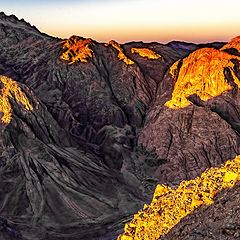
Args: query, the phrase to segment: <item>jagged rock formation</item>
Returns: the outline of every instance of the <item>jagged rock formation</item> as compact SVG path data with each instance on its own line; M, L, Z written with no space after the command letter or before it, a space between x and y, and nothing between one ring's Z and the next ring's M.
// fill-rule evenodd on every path
M87 58L92 57L93 53L89 46L91 43L91 39L83 39L77 36L72 36L71 38L65 41L63 48L64 51L60 57L60 58L64 60L69 61L69 64L73 64L75 62L79 61L83 62L87 62Z
M178 183L185 179L191 179L197 176L207 168L212 166L216 166L239 153L239 63L239 57L216 49L208 48L204 48L195 51L183 60L179 60L169 69L159 87L156 99L148 114L145 126L143 130L140 134L139 142L143 144L147 149L151 149L155 148L160 159L164 159L167 162L159 167L154 174L162 183ZM172 92L168 91L172 88Z
M0 238L6 240L13 239L50 240L57 239L111 239L120 233L125 222L147 202L151 200L152 194L157 183L174 184L200 175L207 167L219 165L239 153L239 96L238 91L239 67L237 54L224 49L220 53L231 56L221 75L228 86L228 91L205 101L200 96L187 94L183 96L184 101L190 101L188 106L176 110L163 105L172 98L178 76L173 77L170 70L171 65L187 56L193 51L206 46L174 42L167 44L134 42L120 45L114 41L106 44L75 36L67 40L58 39L41 33L34 27L22 20L0 13L0 74L13 84L13 88L4 95L4 81L1 81L1 95L8 107L8 120L0 124ZM223 48L223 43L214 43L206 45L218 49ZM175 72L181 71L180 63ZM0 112L7 109L1 105Z
M15 82L8 78L3 76L0 76L0 81L3 86L2 90L1 88L0 105L0 111L3 115L1 119L2 123L9 124L11 121L11 112L12 110L10 102L10 98L15 98L17 102L22 104L25 108L27 110L32 110L32 107L27 98L22 92L18 85Z
M132 48L131 51L133 53L139 54L142 57L146 57L148 59L157 59L161 58L161 56L150 49L146 48Z
M209 169L193 180L185 181L181 182L178 188L174 189L165 185L157 185L152 202L149 206L145 205L143 210L136 214L131 222L125 226L125 233L117 238L120 240L132 240L130 239L141 240L146 239L150 240L161 239L183 218L191 213L202 205L210 205L214 204L214 196L226 188L233 188L240 180L240 156L237 156L234 160L226 162L224 166ZM169 239L179 239L175 237ZM233 214L237 216L237 213Z
M234 188L225 190L218 194L215 199L214 204L207 206L203 205L192 214L183 219L179 224L174 227L172 231L161 239L167 240L171 239L186 240L200 240L204 239L208 240L213 239L221 239L226 240L239 239L240 235L239 212L239 202L240 192L239 190L240 184L237 184Z
M115 48L118 52L118 56L119 60L123 61L125 64L130 65L134 64L134 62L126 56L121 46L120 45L120 44L113 40L111 40L108 45L107 43L105 46L109 46L109 45Z
M239 56L240 52L239 54L240 46L240 37L238 36L234 38L229 42L222 47L221 50L225 50L224 51L232 53Z

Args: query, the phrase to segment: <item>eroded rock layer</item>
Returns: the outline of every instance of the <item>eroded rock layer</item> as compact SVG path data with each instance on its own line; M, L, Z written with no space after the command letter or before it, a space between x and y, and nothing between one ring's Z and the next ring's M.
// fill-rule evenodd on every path
M72 64L78 61L85 62L87 62L88 58L90 58L93 56L93 52L90 47L91 41L91 39L83 39L77 36L72 36L70 39L66 40L63 46L63 52L61 56L59 57L62 59L69 62L69 64Z
M1 121L3 122L1 123L9 124L11 120L12 116L12 109L10 101L10 98L15 98L16 100L16 102L21 103L26 110L32 110L32 107L29 101L26 96L21 90L17 83L13 81L13 80L9 78L4 76L0 76L0 83L3 86L1 90L0 103L0 111L3 115Z

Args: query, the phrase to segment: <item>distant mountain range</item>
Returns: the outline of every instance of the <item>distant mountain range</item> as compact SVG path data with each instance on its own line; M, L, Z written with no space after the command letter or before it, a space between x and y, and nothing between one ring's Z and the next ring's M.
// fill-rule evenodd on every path
M174 41L167 44L135 42L120 44L113 40L108 43L102 43L76 36L66 39L55 38L42 33L35 27L13 15L9 16L0 13L0 159L0 240L77 240L81 239L106 240L115 239L123 232L124 225L146 204L150 203L157 185L164 184L174 189L183 181L197 178L207 169L220 166L240 154L240 98L239 94L240 80L240 36L227 43L196 44ZM185 217L166 236L152 235L153 239L217 239L236 239L240 236L239 206L239 189L238 178L240 171L236 170L237 175L231 188L220 191L213 203L207 207L203 205ZM130 233L123 234L121 239L152 239L135 232L138 227L133 227Z

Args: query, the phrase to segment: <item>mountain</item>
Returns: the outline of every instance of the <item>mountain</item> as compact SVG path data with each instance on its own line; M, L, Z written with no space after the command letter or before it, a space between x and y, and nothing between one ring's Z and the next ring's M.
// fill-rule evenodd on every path
M123 232L123 227L145 203L150 203L157 184L165 184L174 187L184 180L191 180L202 174L207 168L219 166L239 154L239 72L238 40L228 43L212 43L202 45L174 42L168 44L135 42L120 44L113 40L108 43L99 43L91 39L75 36L65 39L54 38L43 33L23 20L0 13L0 120L0 239L6 240L17 239L35 240L113 239Z
M154 176L164 185L158 185L151 204L144 207L125 228L125 233L118 239L214 239L214 235L219 239L238 239L240 232L237 208L234 214L232 208L239 205L239 185L233 187L240 179L240 166L239 157L232 161L225 163L227 159L231 159L239 154L239 136L240 130L239 113L239 89L240 85L239 66L240 60L238 53L240 37L236 37L220 49L208 48L198 49L173 64L165 75L154 103L148 113L145 125L139 136L139 141L149 150L154 148L159 158L166 162L157 167ZM223 188L234 188L234 190L229 191L230 198L227 193L222 193ZM225 167L219 168L220 164L226 163ZM173 188L167 186L170 182ZM223 201L224 207L219 203ZM172 89L171 94L168 89Z
M156 170L155 175L162 183L172 182L177 183L186 179L191 179L197 176L207 168L221 164L227 159L231 159L239 153L239 115L239 89L240 83L239 78L239 57L228 53L223 50L219 50L210 48L203 48L193 52L189 56L174 63L164 77L152 107L150 108L145 125L139 136L139 142L143 144L147 149L151 149L155 148L159 157L167 162ZM168 89L172 89L171 93Z
M217 196L214 204L209 206L202 206L198 209L191 215L188 215L184 220L174 227L172 231L167 235L163 239L202 239L213 239L215 235L220 239L239 239L240 235L239 218L238 219L239 213L239 184L233 188L229 190L229 189L223 191Z
M165 185L158 185L155 191L151 205L145 205L143 210L134 215L134 219L130 223L125 226L125 235L119 236L118 240L131 239L196 239L213 239L216 237L219 239L235 239L239 237L240 231L238 218L239 210L239 200L240 162L240 156L237 156L235 159L228 161L223 165L218 167L208 169L197 178L187 181L182 181L180 185L175 189ZM226 194L226 189L228 189Z

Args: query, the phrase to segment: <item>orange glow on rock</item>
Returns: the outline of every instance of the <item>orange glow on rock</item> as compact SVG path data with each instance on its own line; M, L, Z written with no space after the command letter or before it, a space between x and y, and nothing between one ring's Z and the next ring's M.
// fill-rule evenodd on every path
M129 223L125 225L125 232L117 238L119 240L156 240L167 233L183 218L194 211L197 208L204 204L207 205L214 203L214 198L216 194L224 189L233 187L236 183L240 181L240 156L237 156L234 160L230 160L220 167L211 168L202 173L201 176L191 180L181 182L177 188L173 188L163 185L157 185L152 201L151 205L145 205L143 210L134 215L134 219Z
M225 50L234 48L235 49L239 51L240 53L240 36L238 36L234 38L228 43L221 48L221 50Z
M147 48L132 48L131 51L133 53L139 54L142 57L149 59L155 60L161 58L161 55L158 54L152 50Z
M14 98L17 102L22 104L26 110L31 110L33 109L26 96L21 90L19 86L18 86L16 82L9 78L4 76L0 76L0 82L2 83L3 87L0 91L0 112L4 114L3 115L1 119L2 123L7 124L9 124L12 118L12 109L11 104L9 100L10 98Z
M90 49L91 40L90 38L86 39L85 40L80 37L76 36L72 36L70 39L66 40L63 46L63 52L61 56L60 57L61 59L69 62L69 64L72 64L78 61L83 62L87 62L87 59L93 57L93 51L94 50Z
M122 48L121 48L120 44L113 40L112 40L106 45L111 45L116 49L117 49L119 53L118 54L118 58L122 61L128 65L131 65L135 63L130 59L128 58L127 57L124 53Z
M186 58L182 60L182 64L180 69L178 73L178 67L179 61L172 65L170 69L170 73L173 77L174 82L176 82L174 88L172 95L172 99L165 103L165 106L169 107L174 109L186 107L192 103L187 99L190 95L197 94L201 100L206 101L223 93L232 89L232 87L225 78L224 73L224 69L226 68L230 69L233 78L235 83L240 87L240 83L233 70L234 64L230 59L236 59L240 60L240 58L219 50L214 49L210 48L203 48L196 51L192 53Z

